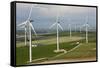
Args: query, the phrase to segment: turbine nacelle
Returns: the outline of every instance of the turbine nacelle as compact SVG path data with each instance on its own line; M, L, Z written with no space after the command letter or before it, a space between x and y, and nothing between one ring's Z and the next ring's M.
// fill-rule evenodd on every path
M88 23L87 23L82 26L84 27L90 27Z
M59 21L56 23L61 23Z
M31 22L34 22L34 20L29 20L31 24Z

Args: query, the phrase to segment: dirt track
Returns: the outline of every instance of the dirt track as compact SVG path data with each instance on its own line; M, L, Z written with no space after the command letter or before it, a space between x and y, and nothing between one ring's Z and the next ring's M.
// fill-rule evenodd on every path
M91 61L96 61L96 58L94 56L93 58L89 58L85 59L87 58L83 59L70 59L68 60L64 59L60 60L56 60L46 61L38 63L32 63L35 64L44 64L57 63L63 63L67 62L65 63L70 62L78 62Z

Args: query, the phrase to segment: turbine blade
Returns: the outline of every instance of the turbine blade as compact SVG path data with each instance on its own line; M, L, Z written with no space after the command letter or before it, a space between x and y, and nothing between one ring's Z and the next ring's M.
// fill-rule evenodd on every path
M29 20L31 16L33 5L32 5L30 10L29 15L27 20Z
M55 23L51 25L50 28L50 29L57 24L58 23Z
M21 28L25 28L25 24L24 26L19 27Z
M37 34L31 22L30 25L32 29L33 30L35 35L37 36Z
M62 26L58 23L58 26L63 30Z
M16 26L18 26L18 27L26 24L28 22L26 21L22 23Z

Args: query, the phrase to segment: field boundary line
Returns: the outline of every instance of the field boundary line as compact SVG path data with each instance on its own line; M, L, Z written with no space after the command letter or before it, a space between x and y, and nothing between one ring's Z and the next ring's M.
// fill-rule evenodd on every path
M51 58L51 59L61 56L70 52L74 50L80 46L82 44L80 44L78 45L65 53L62 53Z
M67 52L67 53L72 51L79 47L80 45L80 44L70 50L68 51Z
M47 58L38 58L40 59L35 59L31 61L33 62L37 61L42 60Z

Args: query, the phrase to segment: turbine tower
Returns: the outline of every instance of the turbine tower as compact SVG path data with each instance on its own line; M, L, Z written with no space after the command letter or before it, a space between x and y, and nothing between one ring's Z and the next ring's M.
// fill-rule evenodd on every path
M86 24L82 25L85 27L86 35L86 43L88 43L88 29L89 25L87 19L86 20Z
M89 27L88 23L86 23L86 43L88 43L88 27Z
M68 25L70 37L71 40L72 35L71 28L71 24Z
M76 23L75 25L75 33L76 31Z
M81 32L81 26L79 28L80 30L80 34Z

